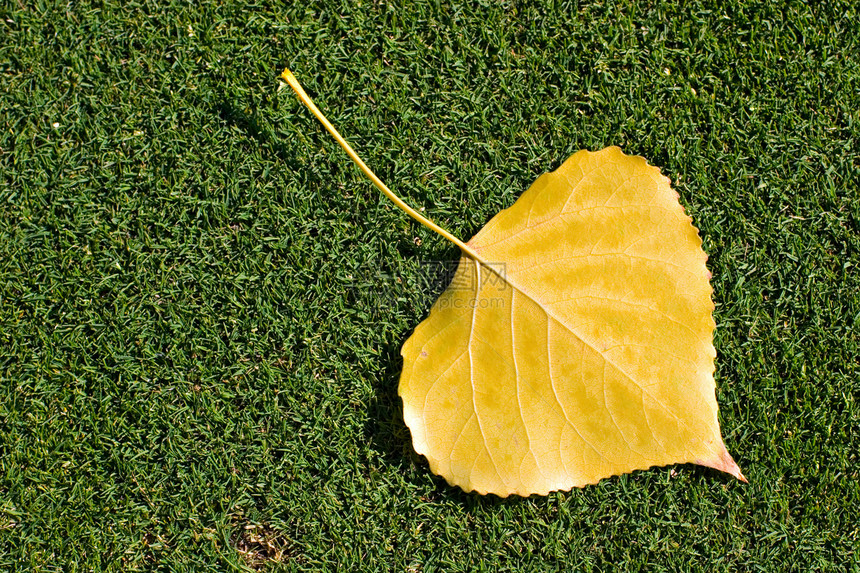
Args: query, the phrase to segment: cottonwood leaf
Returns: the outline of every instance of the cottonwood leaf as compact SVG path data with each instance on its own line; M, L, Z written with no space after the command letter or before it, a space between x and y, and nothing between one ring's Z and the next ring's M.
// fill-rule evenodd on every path
M402 348L404 363L399 390L415 450L428 458L432 470L468 492L527 495L593 484L603 478L655 466L688 462L713 467L744 479L721 440L715 395L711 287L701 240L666 177L640 157L628 156L613 146L595 153L580 150L555 171L541 176L512 207L497 214L468 244L488 266L464 255L451 284Z
M700 238L667 179L640 157L624 155L618 147L574 153L558 170L543 175L509 208L498 214L466 244L406 205L370 170L314 104L288 69L281 75L375 185L410 216L459 246L463 254L453 281L401 349L404 364L399 390L415 450L427 458L433 471L464 490L503 496L541 494L595 483L603 478L655 466L689 462L711 467L747 481L725 448L720 431L713 373L715 357L710 279Z

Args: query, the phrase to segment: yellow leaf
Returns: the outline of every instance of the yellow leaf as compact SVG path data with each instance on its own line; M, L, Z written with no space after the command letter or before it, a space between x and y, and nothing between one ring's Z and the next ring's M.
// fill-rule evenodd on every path
M583 486L607 477L656 466L689 462L716 468L746 481L722 442L715 399L712 290L699 235L666 178L642 158L624 155L618 147L574 153L557 171L542 175L512 207L499 213L470 241L464 244L404 204L364 164L316 108L289 72L283 76L376 185L414 218L458 244L464 253L453 281L402 348L404 363L399 390L415 450L428 458L432 470L466 491L524 496Z
M700 238L665 177L641 158L626 156L616 146L594 153L580 150L555 171L539 178L514 205L496 216L468 243L489 267L463 256L453 281L403 347L404 366L399 389L416 451L428 457L432 470L469 492L529 495L591 484L603 478L653 466L690 462L715 467L744 479L722 443L715 399L713 330L711 289Z

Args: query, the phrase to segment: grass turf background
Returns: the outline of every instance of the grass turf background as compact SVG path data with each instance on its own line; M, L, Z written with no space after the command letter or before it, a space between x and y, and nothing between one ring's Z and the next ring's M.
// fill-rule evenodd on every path
M0 568L6 570L388 570L431 571L551 569L858 571L860 423L858 116L860 108L860 14L852 1L811 8L799 3L573 4L413 2L181 3L131 2L6 2L0 10ZM408 220L379 195L276 76L290 65L317 102L383 179L452 233L467 239L543 172L555 168L574 151L614 145L647 158L670 176L703 236L715 287L718 401L727 445L751 481L748 486L696 466L677 466L608 479L593 487L524 500L468 495L444 485L412 451L396 394L400 346L442 288L423 283L420 260L455 260L457 250Z

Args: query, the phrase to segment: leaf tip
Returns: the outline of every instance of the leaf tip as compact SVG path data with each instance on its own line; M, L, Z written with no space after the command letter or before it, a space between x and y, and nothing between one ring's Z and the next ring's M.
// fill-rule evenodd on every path
M706 460L696 460L697 464L708 467L730 474L743 483L749 483L737 464L723 445L721 453L710 459Z

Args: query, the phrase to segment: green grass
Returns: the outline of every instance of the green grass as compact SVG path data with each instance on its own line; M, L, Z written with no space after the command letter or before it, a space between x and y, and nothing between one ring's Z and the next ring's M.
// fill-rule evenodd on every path
M282 5L163 2L9 2L0 11L0 569L22 571L382 570L387 571L555 570L860 571L860 334L860 10L849 0L810 8L797 2L670 5L598 2L546 8L528 2L286 2ZM277 77L286 64L377 173L414 205L464 240L577 149L617 145L664 168L703 236L715 287L718 401L727 445L750 480L749 486L697 466L674 466L605 480L595 487L531 499L481 498L449 487L413 452L396 393L402 343L424 316L441 288L421 282L421 261L456 259L456 249L405 218L371 186ZM385 295L363 287L378 271L394 279L377 281Z

